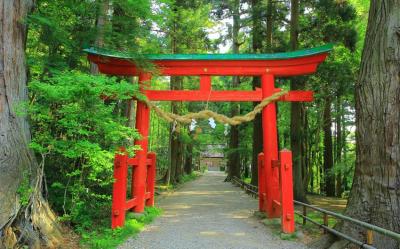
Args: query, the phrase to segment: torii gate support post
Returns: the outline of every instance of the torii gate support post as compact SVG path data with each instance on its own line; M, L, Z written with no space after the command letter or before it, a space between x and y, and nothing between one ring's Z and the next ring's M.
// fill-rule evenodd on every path
M148 206L154 206L154 195L155 191L156 171L156 157L157 157L155 152L149 152L146 158L150 161L147 164L147 177L146 188L146 198L145 205Z
M259 194L258 192L259 202L259 210L260 212L264 212L266 211L265 208L266 192L265 185L265 175L264 170L265 172L264 159L264 152L263 154L262 152L258 154L258 188Z
M278 159L277 131L276 116L276 103L274 102L263 108L262 115L263 136L264 168L264 174L263 184L265 184L266 192L265 208L268 218L275 218L280 217L281 213L280 208L276 208L273 204L273 200L280 200L279 181L279 169L272 167L272 161ZM261 83L263 98L271 96L275 92L274 79L274 75L270 74L265 74L261 76Z
M282 211L281 220L282 231L285 233L291 233L295 232L294 215L293 190L293 185L292 180L293 182L292 169L292 152L288 150L281 150L279 153L280 164L279 165L279 175L280 179L279 180L281 196L280 202Z
M114 166L114 177L115 181L113 184L113 190L112 213L112 217L111 222L112 228L119 227L123 226L125 221L125 209L126 201L127 179L127 163L128 157L124 150L119 151L122 152L115 155Z
M141 148L141 150L137 151L136 156L138 160L138 164L132 174L132 191L133 195L137 200L137 205L133 209L134 212L140 213L144 211L145 203L146 188L147 168L148 136L149 130L150 108L142 101L137 101L136 122L136 128L141 136L140 140L135 140L135 145L139 145ZM146 85L151 79L151 75L147 73L139 73L139 83L140 91L143 92L145 91Z

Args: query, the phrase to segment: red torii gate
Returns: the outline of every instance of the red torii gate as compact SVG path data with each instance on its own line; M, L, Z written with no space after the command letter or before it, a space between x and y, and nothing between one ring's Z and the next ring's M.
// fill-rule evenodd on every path
M165 76L200 76L200 90L153 90L149 89L152 73L138 68L134 62L135 58L122 53L91 48L86 50L89 60L96 64L100 72L111 75L132 76L139 76L140 91L151 101L247 101L258 102L281 90L275 87L275 77L287 77L314 73L318 65L323 62L332 48L331 43L323 46L305 50L284 53L268 54L193 54L143 55L142 57L155 65L158 69L158 74ZM141 146L142 150L138 151L134 158L130 158L125 154L115 154L114 177L112 212L112 229L124 225L126 209L135 212L143 212L145 205L154 206L154 190L156 170L156 153L148 153L148 141L150 110L144 102L137 101L136 128L142 137L134 143ZM259 210L265 212L269 218L281 217L283 232L290 233L294 232L294 216L292 170L292 156L290 151L284 150L278 154L276 115L276 103L271 103L262 110L262 122L264 147L258 158L259 180ZM211 76L261 76L261 88L253 91L212 91L211 86ZM282 96L278 101L302 101L309 102L313 100L313 91L291 91L286 95ZM127 176L128 166L133 166L132 185L132 199L126 201Z

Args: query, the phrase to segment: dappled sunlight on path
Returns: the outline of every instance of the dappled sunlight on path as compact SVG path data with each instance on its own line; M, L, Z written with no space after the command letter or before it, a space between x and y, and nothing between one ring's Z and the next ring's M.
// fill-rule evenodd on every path
M155 204L163 209L163 215L155 220L153 224L147 226L145 230L136 238L129 239L120 249L134 248L143 249L228 249L242 249L275 248L283 249L306 248L305 246L296 242L282 240L263 225L253 216L253 212L258 209L258 202L244 193L240 188L235 187L230 183L224 182L225 174L218 172L208 172L197 180L187 183L180 189Z

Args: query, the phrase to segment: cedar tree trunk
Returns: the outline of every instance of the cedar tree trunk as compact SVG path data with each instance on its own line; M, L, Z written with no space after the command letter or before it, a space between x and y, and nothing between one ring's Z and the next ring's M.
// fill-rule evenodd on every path
M251 175L251 184L258 186L258 154L263 151L263 146L262 125L261 114L257 114L253 122L252 147L252 152ZM253 52L256 53L260 52L262 48L262 31L261 4L261 0L252 0L252 23L253 21L252 38L253 36L252 42ZM253 77L252 84L254 90L261 87L260 77ZM254 108L258 103L254 102L253 104Z
M240 155L237 150L239 146L239 126L231 126L230 133L229 148L231 151L228 156L228 160L227 164L228 168L228 173L227 180L230 180L233 176L240 177ZM234 0L232 8L233 17L233 21L232 34L233 43L232 47L233 53L239 53L239 47L240 45L238 40L239 36L240 24L240 15L239 11L240 5L239 0ZM240 107L239 103L231 103L232 108L231 113L232 117L239 114ZM240 83L239 82L239 77L234 75L232 83L233 87L238 87Z
M368 24L358 80L356 87L356 140L357 144L355 174L348 204L345 214L353 217L400 233L400 101L400 0L373 0L370 6ZM374 232L374 246L378 248L392 249L399 248L400 242ZM359 237L365 241L364 231L358 230L356 226L345 224L341 228L346 234Z
M54 247L60 243L61 236L59 232L55 217L41 194L42 186L42 176L43 168L37 163L33 153L28 147L30 140L29 126L25 117L17 116L16 111L20 103L27 100L27 72L25 60L25 47L27 31L26 26L23 22L33 5L32 1L26 0L0 0L0 123L0 248L15 248L19 244L33 248Z
M293 177L294 199L303 202L307 202L305 192L303 181L302 163L303 153L302 146L303 148L304 132L304 112L305 112L303 103L297 102L291 102L291 121L290 130L291 144L291 148L293 155ZM290 35L290 42L292 51L298 49L299 11L299 0L291 0L291 13L290 28L291 26ZM300 79L291 79L291 90L304 90L304 80Z

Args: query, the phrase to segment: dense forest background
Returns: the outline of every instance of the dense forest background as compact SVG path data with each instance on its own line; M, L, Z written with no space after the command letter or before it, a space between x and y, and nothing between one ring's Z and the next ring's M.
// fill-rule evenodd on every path
M347 198L352 184L355 161L355 111L354 88L357 77L367 22L369 0L336 1L332 0L277 1L269 0L190 1L180 0L81 0L38 0L32 12L25 21L29 27L26 45L29 79L29 102L21 105L20 112L29 114L33 139L31 144L44 171L45 193L52 207L62 220L81 232L101 223L106 226L109 222L113 176L113 157L119 146L125 146L134 153L133 139L139 137L134 128L135 102L130 97L143 98L138 92L136 78L118 78L99 75L97 68L89 63L82 49L94 46L135 54L180 53L275 53L313 47L329 43L335 43L334 50L315 75L290 79L279 79L277 85L285 89L309 89L315 91L315 100L310 103L278 103L279 148L292 149L294 158L295 199L306 201L306 193ZM217 123L214 128L206 121L198 121L195 127L182 127L178 130L152 113L149 150L158 154L158 181L167 184L179 183L184 175L201 168L199 157L208 145L218 145L227 158L228 180L233 176L251 179L252 184L257 184L257 155L262 149L260 118L234 128ZM179 103L159 102L158 106L165 110L180 114L208 109L230 116L246 113L253 109L255 103ZM154 77L151 84L154 89L196 89L200 86L198 77ZM258 77L212 77L213 89L253 89L260 84ZM25 196L29 185L20 186L20 195ZM137 61L147 67L146 61Z

